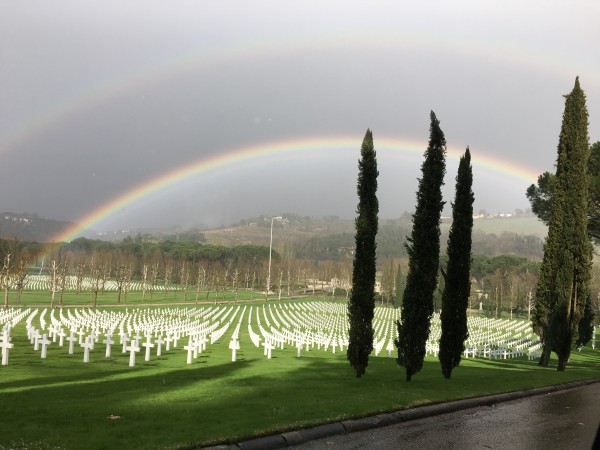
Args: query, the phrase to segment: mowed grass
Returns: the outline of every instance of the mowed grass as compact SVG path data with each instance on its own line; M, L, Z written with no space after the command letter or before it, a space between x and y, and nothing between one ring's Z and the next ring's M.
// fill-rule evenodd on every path
M49 346L47 359L43 361L26 338L23 320L12 332L15 348L11 350L9 366L0 366L0 448L84 448L88 449L141 448L188 448L218 443L234 442L253 437L328 422L456 399L531 388L600 376L600 351L588 349L574 353L566 372L558 373L553 359L550 368L541 368L525 358L506 360L465 359L455 371L450 381L442 377L437 359L428 356L422 371L409 383L404 382L404 370L383 350L379 357L372 356L365 376L357 379L343 352L335 354L314 349L297 358L295 347L273 351L273 358L267 361L262 350L253 346L247 333L247 313L240 331L240 349L237 362L232 362L228 346L233 327L216 344L210 345L191 365L187 365L183 341L159 358L153 354L150 362L143 362L143 352L137 355L136 367L128 368L129 354L121 354L121 346L114 345L112 358L104 358L104 345L97 344L88 364L83 364L83 350L77 346L74 355L67 355L67 347Z
M236 296L234 292L219 293L202 291L196 296L195 289L191 289L186 296L182 290L173 288L167 291L159 290L148 292L143 296L139 290L121 294L119 301L117 292L108 290L98 293L96 300L96 307L131 307L156 305L165 306L173 305L184 306L194 306L198 304L217 304L235 302ZM34 290L24 291L18 304L16 297L16 291L10 290L8 298L8 306L18 306L22 307L33 306L42 306L51 307L51 292L43 290ZM65 291L62 297L62 306L93 307L93 294L87 290L77 293L73 291ZM237 302L261 302L265 300L265 292L240 290L237 295ZM55 307L61 306L60 292L56 292L54 302ZM278 294L271 293L268 301L278 301ZM282 299L286 299L286 295L282 295Z

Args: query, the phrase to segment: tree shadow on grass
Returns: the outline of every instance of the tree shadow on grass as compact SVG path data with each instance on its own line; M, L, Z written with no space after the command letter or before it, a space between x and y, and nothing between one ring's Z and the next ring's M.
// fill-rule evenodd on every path
M25 392L0 394L5 421L0 427L0 442L9 442L19 436L31 436L32 440L46 439L49 444L67 447L112 448L125 446L129 448L186 447L228 442L334 421L392 411L414 406L562 382L563 376L551 370L539 370L536 362L519 359L503 360L468 359L454 370L451 381L442 377L439 360L427 358L422 369L410 383L404 382L404 371L393 358L371 357L365 376L357 379L343 352L335 355L311 351L298 359L293 348L278 352L272 360L266 360L260 348L243 347L236 362L226 361L225 347L216 345L213 356L203 352L191 366L185 366L185 360L171 361L171 367L119 369L74 380L78 375L58 377L54 385L44 380L43 385ZM598 354L575 360L585 374L597 372ZM108 414L118 416L119 420L107 420ZM68 385L60 380L69 379Z

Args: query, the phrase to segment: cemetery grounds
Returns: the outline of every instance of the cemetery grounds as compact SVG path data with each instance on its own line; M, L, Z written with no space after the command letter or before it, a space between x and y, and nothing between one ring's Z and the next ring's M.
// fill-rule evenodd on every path
M511 391L598 377L600 373L600 351L589 346L574 354L565 372L557 372L555 358L548 369L537 366L539 343L527 320L491 319L475 315L469 317L470 338L461 365L454 370L450 381L443 378L437 356L439 318L434 316L425 367L406 384L404 370L396 364L393 342L399 309L377 305L375 317L375 346L365 376L358 378L346 359L347 331L346 303L323 298L270 300L256 294L252 302L245 291L234 304L231 296L217 302L197 303L193 297L184 302L181 294L153 293L142 306L140 293L132 292L116 307L114 294L99 295L97 309L89 308L90 294L65 293L62 308L49 309L49 293L31 290L23 295L21 304L0 310L0 346L4 360L0 368L0 449L121 448L189 448L220 443L229 443L282 431L445 401Z

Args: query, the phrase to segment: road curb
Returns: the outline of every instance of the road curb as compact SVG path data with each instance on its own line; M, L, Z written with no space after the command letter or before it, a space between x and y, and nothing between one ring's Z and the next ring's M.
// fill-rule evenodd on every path
M295 445L299 445L316 439L359 431L406 422L472 408L484 406L489 406L500 403L533 396L548 394L553 392L571 389L600 382L600 378L595 378L527 390L496 394L491 395L417 407L393 412L335 422L269 436L242 441L237 444L205 447L210 450L225 449L233 450L238 449L251 450L255 449L266 450L277 449Z

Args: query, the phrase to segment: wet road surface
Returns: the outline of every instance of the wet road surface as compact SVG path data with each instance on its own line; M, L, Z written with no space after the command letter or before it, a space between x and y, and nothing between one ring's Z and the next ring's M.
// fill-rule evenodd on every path
M419 420L343 435L332 436L289 448L300 449L361 449L515 449L574 450L591 449L600 423L600 382L589 385L543 395L521 399L486 407L479 407Z

